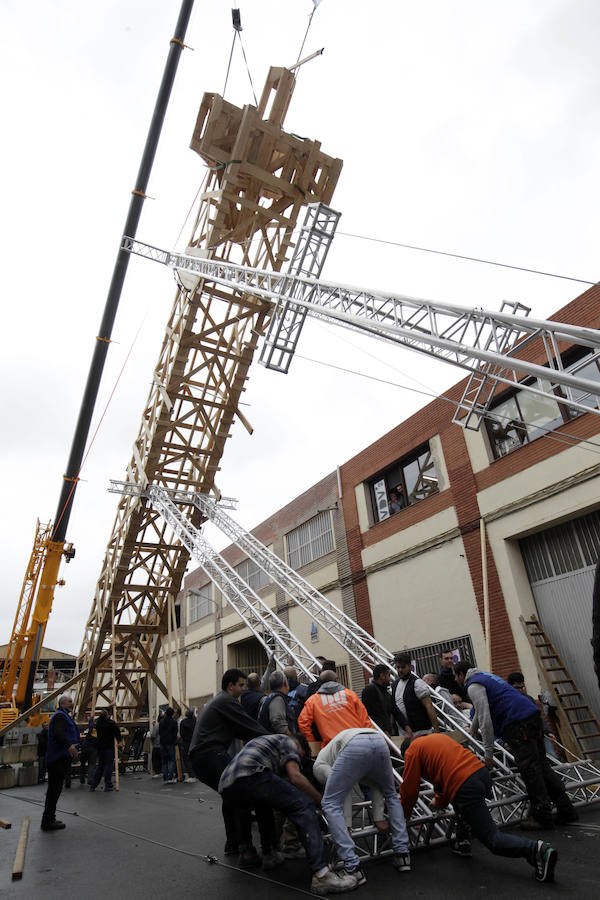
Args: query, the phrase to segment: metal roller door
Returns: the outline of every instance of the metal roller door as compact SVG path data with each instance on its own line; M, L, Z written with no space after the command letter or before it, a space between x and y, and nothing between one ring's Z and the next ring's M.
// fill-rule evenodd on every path
M521 551L527 571L540 622L570 671L572 676L597 716L600 716L600 692L594 669L590 642L592 625L592 591L596 564L600 551L600 513L594 513L557 526L520 541Z

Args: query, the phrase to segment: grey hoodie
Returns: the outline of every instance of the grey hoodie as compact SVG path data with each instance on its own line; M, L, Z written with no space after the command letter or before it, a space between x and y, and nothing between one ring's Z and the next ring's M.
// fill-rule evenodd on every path
M345 686L337 682L333 681L329 681L322 684L316 693L333 694L337 692L346 690Z
M470 685L467 690L470 699L474 707L474 714L472 722L472 732L475 738L480 737L484 746L485 758L492 758L494 753L494 732L486 689L482 684L475 683ZM474 667L466 671L465 682L475 675L484 671Z

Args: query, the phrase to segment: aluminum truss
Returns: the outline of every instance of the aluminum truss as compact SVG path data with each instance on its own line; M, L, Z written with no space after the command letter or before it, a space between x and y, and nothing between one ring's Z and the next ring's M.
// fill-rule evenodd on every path
M318 319L344 326L443 360L471 373L471 378L459 403L455 421L467 428L477 429L488 411L497 385L510 385L556 402L557 396L566 407L600 415L595 399L600 396L600 384L577 373L600 355L600 331L548 320L531 319L515 312L494 312L366 289L298 276L293 279L293 301L282 300L290 288L289 277L281 274L173 253L124 237L122 249L184 272L191 272L224 285L236 285L252 296L277 304L289 315L295 310L298 316L301 310ZM564 369L561 352L573 344L586 350L588 355L568 370ZM284 354L292 354L297 335L284 336L281 349ZM517 304L511 308L523 313L527 308ZM280 369L286 371L290 361L287 357Z
M268 368L287 373L296 348L307 313L306 309L292 302L295 297L307 299L305 284L294 277L283 288L272 315L259 360ZM339 213L321 203L309 205L307 212L305 222L298 239L290 265L290 269L296 276L319 277L332 241L340 217Z
M369 674L377 662L383 661L393 669L393 654L371 638L372 646L363 641L363 635L370 636L252 535L239 526L212 498L183 491L168 491L153 485L143 491L140 486L121 482L112 482L114 490L132 497L144 497L161 514L178 538L269 653L273 652L281 668L290 660L310 678L314 677L310 670L316 660L259 596L241 580L234 570L208 543L177 505L193 506L218 527L302 609L336 640L345 650L354 647L354 657ZM528 807L528 798L522 781L514 771L514 759L505 746L496 743L491 812L500 826L520 822ZM433 814L428 804L433 795L432 787L424 782L417 807L409 823L409 834L413 848L446 842L453 829L454 815L451 810ZM585 805L600 798L600 768L588 760L555 766L576 805ZM384 855L392 852L389 837L380 835L371 818L370 804L364 802L355 808L353 837L361 855L365 857ZM484 748L469 732L470 721L435 691L434 702L440 721L447 730L460 733L461 740L480 756ZM345 620L341 628L331 626L336 616ZM399 772L395 769L395 778L401 782ZM396 753L396 746L387 739Z

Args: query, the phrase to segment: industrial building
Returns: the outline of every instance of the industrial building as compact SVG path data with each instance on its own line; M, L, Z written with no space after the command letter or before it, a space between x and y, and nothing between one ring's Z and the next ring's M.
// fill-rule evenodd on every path
M532 693L541 689L536 660L519 617L537 616L595 712L600 712L600 697L594 677L590 643L593 572L600 548L599 427L595 414L577 412L553 400L512 388L496 392L488 418L478 430L465 429L452 421L466 384L463 380L261 523L252 533L391 650L410 648L419 673L435 669L440 648L451 648L487 667L484 598L489 607L491 668L502 676L521 668ZM260 670L266 659L263 648L199 568L188 575L177 600L181 611L178 638L185 697L198 706L215 691L222 672L229 666ZM360 689L365 678L343 650L299 608L290 608L261 572L233 544L222 553L316 654L337 659L347 684ZM554 320L597 329L600 319L600 288L595 286L555 313ZM597 360L579 370L588 379L600 380ZM583 361L561 346L565 370ZM543 359L534 343L527 351L534 362ZM487 551L482 567L482 537Z

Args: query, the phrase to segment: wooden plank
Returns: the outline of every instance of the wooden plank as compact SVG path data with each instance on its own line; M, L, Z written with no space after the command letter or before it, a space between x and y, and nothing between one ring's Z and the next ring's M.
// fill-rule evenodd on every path
M25 817L22 825L15 856L12 874L12 879L13 881L22 879L23 874L25 857L30 821L30 817Z

